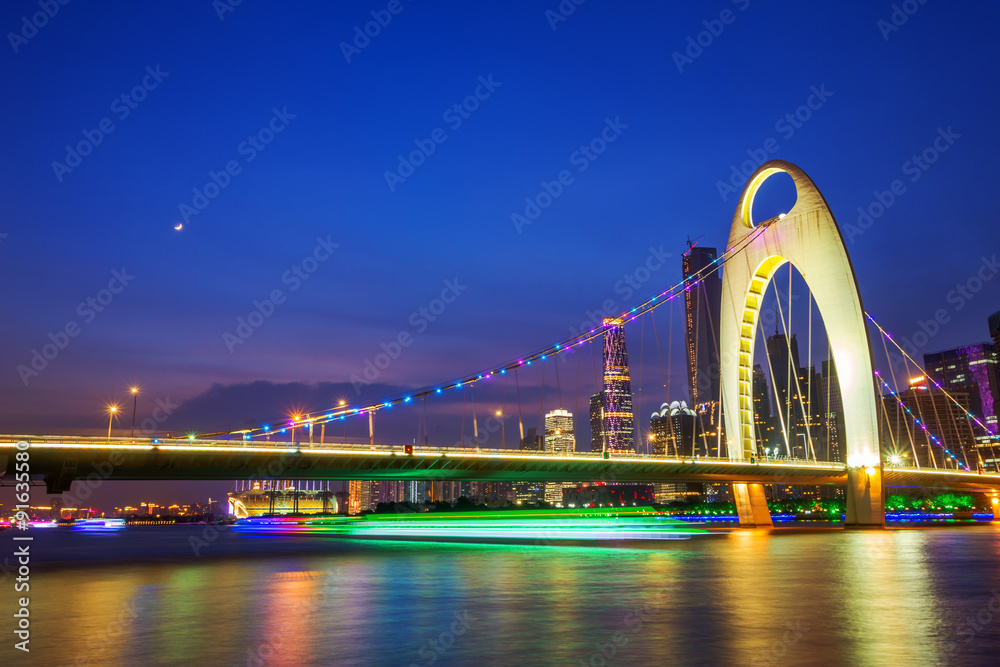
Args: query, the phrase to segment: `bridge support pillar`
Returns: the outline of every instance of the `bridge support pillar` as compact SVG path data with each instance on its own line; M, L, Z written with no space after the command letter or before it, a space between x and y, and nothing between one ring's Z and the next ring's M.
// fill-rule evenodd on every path
M763 484L757 483L732 483L733 495L738 514L740 527L754 528L759 527L774 527L764 492Z
M881 467L848 467L848 479L846 505L845 527L884 528L885 522L883 487L883 475Z

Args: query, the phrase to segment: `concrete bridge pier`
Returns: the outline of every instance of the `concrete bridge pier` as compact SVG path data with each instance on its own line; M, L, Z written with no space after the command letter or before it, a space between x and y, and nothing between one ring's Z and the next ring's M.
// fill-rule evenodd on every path
M765 527L773 527L773 524L764 491L764 486L760 483L732 483L733 495L738 514L740 527L756 528Z
M852 467L848 467L848 481L846 493L846 507L845 528L885 528L883 471L880 467L871 466L865 467Z

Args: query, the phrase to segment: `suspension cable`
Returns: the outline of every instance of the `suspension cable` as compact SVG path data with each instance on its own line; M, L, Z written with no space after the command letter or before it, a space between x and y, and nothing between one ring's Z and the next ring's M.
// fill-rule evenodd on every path
M916 448L915 439L910 427L909 423L904 420L904 424L906 428L915 462L916 467L921 468L920 463ZM889 355L886 340L883 336L882 341L894 386L898 394L899 387L891 357ZM897 408L897 433L901 432L899 421L899 412Z
M602 336L604 332L603 327L597 326L527 356L496 366L492 366L488 370L436 386L429 386L412 394L397 395L367 406L330 408L324 416L312 417L307 421L311 424L318 424L344 416L359 416L364 413L384 409L432 394L441 393L446 388L461 388L493 377L536 360L541 360ZM721 254L710 264L688 276L683 276L679 282L632 308L621 313L619 317L624 322L630 322L684 293L685 289L698 284L707 277L717 272L729 261L738 256L755 241L763 235L778 218L773 218L759 224L745 237ZM255 433L265 433L271 426L265 425L206 434L202 436L239 435L248 439ZM304 422L292 420L288 425L297 426ZM275 419L275 423L282 423L283 419Z

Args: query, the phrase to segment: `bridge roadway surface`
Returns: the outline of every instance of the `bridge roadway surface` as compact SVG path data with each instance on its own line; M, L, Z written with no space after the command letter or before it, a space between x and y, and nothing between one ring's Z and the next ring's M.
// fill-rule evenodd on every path
M51 493L66 491L74 479L149 480L232 480L263 477L278 477L321 480L446 480L584 482L688 482L822 485L847 483L847 465L836 462L767 458L754 461L713 457L688 458L611 453L606 460L600 453L580 452L565 454L499 449L417 447L408 455L403 445L322 444L229 440L157 440L145 438L103 438L60 436L0 436L0 470L13 475L18 442L27 442L31 477L43 476ZM1000 490L1000 475L950 470L885 466L884 485L993 492Z

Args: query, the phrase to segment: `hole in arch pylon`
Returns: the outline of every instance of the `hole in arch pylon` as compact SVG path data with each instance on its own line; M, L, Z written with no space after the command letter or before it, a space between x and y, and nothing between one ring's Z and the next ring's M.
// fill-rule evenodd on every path
M850 466L874 465L878 463L877 406L870 341L856 277L839 229L827 203L813 181L798 167L785 161L770 161L757 168L742 191L732 224L727 248L732 248L747 241L747 236L756 235L741 254L728 261L724 267L720 340L721 352L721 388L729 456L747 459L758 451L753 421L752 372L758 320L765 290L779 268L790 261L809 285L824 323L837 371L843 404L844 431L841 440ZM753 197L767 178L782 172L792 177L796 191L796 203L784 217L755 225L752 219Z

